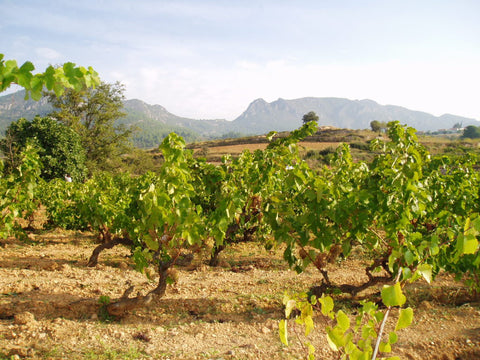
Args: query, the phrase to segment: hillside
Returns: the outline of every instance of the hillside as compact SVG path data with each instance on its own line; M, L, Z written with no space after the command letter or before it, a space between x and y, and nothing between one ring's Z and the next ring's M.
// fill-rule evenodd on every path
M166 135L171 132L175 132L184 137L187 141L191 141L219 137L228 131L221 123L228 123L224 120L209 120L201 121L179 117L169 112L163 107L159 105L151 105L139 100L133 99L124 101L124 109L127 114L125 118L119 120L118 122L123 124L132 125L138 128L133 139L136 146L141 147L156 147ZM11 122L23 117L30 119L37 115L44 116L51 112L52 108L45 98L37 102L30 99L26 101L24 100L25 92L21 91L15 93L6 95L0 97L0 133L3 134Z
M175 132L183 137L189 142L201 139L207 139L220 138L224 134L228 132L228 122L225 120L198 120L185 118L177 116L167 111L163 106L157 105L150 105L138 99L131 99L124 102L126 117L118 122L130 125L134 125L139 129L134 136L134 142L136 146L148 148L158 146L162 139L171 132Z
M45 115L52 111L52 108L45 97L38 101L30 100L24 100L25 95L25 91L22 90L11 94L5 95L0 97L0 133L3 134L10 123L24 117L31 120L35 115Z
M319 117L319 125L333 126L338 128L359 129L369 129L371 121L376 120L386 122L396 120L413 127L420 131L431 131L450 128L456 123L479 126L480 122L476 120L448 114L437 117L424 112L410 110L403 107L391 105L381 105L371 100L352 100L341 98L320 98L308 97L292 100L279 99L270 103L262 99L254 100L239 117L232 121L227 121L222 119L210 120L199 120L180 117L171 113L161 105L151 105L137 99L132 99L124 101L126 116L118 122L139 128L133 139L136 146L145 148L156 147L168 133L175 132L185 138L187 142L202 140L239 137L241 135L258 135L267 133L272 130L279 131L287 131L295 129L301 126L303 115L311 111L315 112ZM23 90L15 93L0 97L0 133L4 133L9 124L21 117L32 119L36 114L45 115L52 110L45 98L38 102L30 100L25 101Z
M269 103L262 99L258 99L251 103L245 112L233 121L232 125L237 132L249 128L249 133L254 134L264 133L274 129L278 131L286 131L298 128L301 124L303 115L313 110L319 117L319 124L333 126L338 128L361 129L369 129L371 121L376 120L386 122L397 120L420 131L432 131L440 129L449 129L457 122L465 125L480 125L479 121L458 116L446 114L439 117L423 112L410 110L403 107L391 105L381 105L371 100L350 100L342 98L317 98L309 97L291 100L279 99L273 102Z

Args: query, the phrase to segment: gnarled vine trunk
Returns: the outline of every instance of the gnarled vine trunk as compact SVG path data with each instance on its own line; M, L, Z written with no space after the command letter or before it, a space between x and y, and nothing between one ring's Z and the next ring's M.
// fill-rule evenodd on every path
M191 262L193 255L191 254L183 254L167 261L159 261L158 269L159 279L156 288L155 288L145 295L141 295L140 293L135 297L130 298L129 296L134 290L133 286L129 287L118 300L107 305L106 309L109 315L117 317L123 316L130 311L140 307L146 306L155 298L160 298L164 296L167 288L169 273L170 268L177 263L186 263Z
M317 297L321 297L324 293L328 293L334 290L339 290L343 293L349 294L354 297L359 293L377 284L387 284L393 280L393 276L388 267L386 258L380 258L375 260L373 264L365 269L368 280L360 285L342 284L338 285L330 282L327 271L323 269L319 269L324 278L320 286L315 286L310 288L310 292ZM383 276L373 276L372 271L379 266L381 266L387 274Z
M88 267L93 267L97 265L98 263L98 258L100 253L104 250L113 248L114 246L122 244L128 246L132 246L133 244L132 240L131 240L127 237L115 237L110 241L106 242L99 245L95 248L87 264Z

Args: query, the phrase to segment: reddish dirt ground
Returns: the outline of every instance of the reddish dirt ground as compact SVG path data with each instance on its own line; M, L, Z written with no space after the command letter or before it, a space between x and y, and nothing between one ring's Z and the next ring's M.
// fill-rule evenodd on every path
M133 311L121 319L101 319L99 297L119 298L128 286L135 285L136 290L145 293L155 287L155 278L151 281L133 269L128 249L119 247L103 252L96 267L86 268L87 260L96 245L92 237L84 234L57 231L29 236L31 241L27 243L12 239L0 241L0 359L270 359L299 359L307 357L300 340L304 340L298 327L299 339L290 331L291 346L286 347L279 341L278 324L283 315L282 298L285 291L304 291L319 281L320 276L313 268L299 275L287 268L281 257L281 251L267 251L253 244L239 244L222 253L221 267L211 268L205 265L206 259L199 256L190 267L177 268L178 281L169 287L165 296L146 307ZM421 283L409 286L406 290L409 305L414 308L414 321L411 326L398 332L399 342L393 346L393 354L403 359L444 360L460 360L480 359L480 307L461 284L454 282L448 275L440 275L432 285ZM329 322L319 314L315 319L315 329L308 337L315 347L317 359L338 359L338 353L333 352L327 344L324 327ZM349 260L329 269L333 281L354 283L362 278L361 260ZM354 312L355 300L336 301L336 306L349 313Z

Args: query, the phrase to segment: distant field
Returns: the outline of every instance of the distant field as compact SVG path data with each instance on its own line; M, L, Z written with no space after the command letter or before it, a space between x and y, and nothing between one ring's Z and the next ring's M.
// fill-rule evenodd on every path
M214 146L208 147L208 156L222 156L228 154L235 156L240 154L243 150L248 150L252 152L256 150L263 150L269 145L266 143L253 143L251 144L243 144L220 146ZM300 150L308 151L309 150L321 150L332 147L336 147L341 143L337 142L299 142ZM198 154L199 152L203 152L205 148L198 148L194 150L194 154Z
M300 142L299 145L308 151L309 150L323 150L327 148L334 148L338 147L341 143L342 142Z
M386 134L380 134L367 130L331 129L323 129L318 131L315 135L309 137L304 141L299 143L300 147L300 154L304 159L308 161L310 166L315 167L324 164L328 162L328 158L341 143L348 143L351 148L351 153L354 161L369 161L375 154L369 150L369 143L376 138L384 141L388 141ZM223 156L228 155L235 157L245 150L253 151L258 150L264 150L269 144L264 136L250 136L248 137L231 139L213 140L188 144L187 148L192 149L196 157L205 157L209 163L220 163ZM480 154L480 147L478 141L455 139L438 136L431 136L419 135L419 142L425 146L429 152L433 155L461 156L466 153ZM285 132L280 135L285 136L289 133Z

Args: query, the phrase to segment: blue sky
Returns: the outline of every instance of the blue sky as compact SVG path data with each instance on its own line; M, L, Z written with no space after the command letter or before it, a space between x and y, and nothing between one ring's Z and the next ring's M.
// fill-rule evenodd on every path
M59 64L70 61L83 66L92 66L106 82L121 81L126 87L126 97L161 105L176 115L200 119L224 118L232 120L239 116L254 99L263 98L267 101L305 97L343 97L351 99L372 99L381 104L394 104L438 115L448 113L480 119L479 85L480 79L480 0L367 1L245 0L241 1L163 0L47 0L0 0L2 15L0 22L0 53L19 62L32 61L40 72L50 64Z

